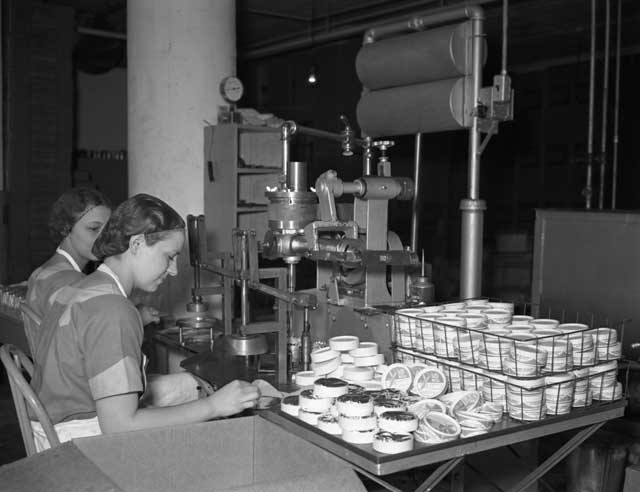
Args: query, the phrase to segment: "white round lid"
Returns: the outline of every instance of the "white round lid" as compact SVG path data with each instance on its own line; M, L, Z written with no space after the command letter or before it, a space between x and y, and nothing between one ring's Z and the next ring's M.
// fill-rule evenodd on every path
M413 380L411 371L408 366L402 363L395 363L390 365L381 378L381 381L383 388L391 388L407 392L411 386Z

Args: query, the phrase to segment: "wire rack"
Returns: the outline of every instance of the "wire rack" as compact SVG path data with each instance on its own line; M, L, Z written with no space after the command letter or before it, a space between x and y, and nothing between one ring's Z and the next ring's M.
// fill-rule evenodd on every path
M617 361L555 375L538 378L521 378L501 375L497 373L435 356L397 348L394 360L410 367L417 364L434 365L443 372L447 381L446 393L476 392L486 401L502 406L504 412L514 419L524 421L540 421L548 415L565 415L574 409L590 406L593 402L609 402L623 398L621 383L617 381L618 369Z
M457 303L397 310L394 315L394 344L399 348L461 362L509 376L533 378L553 374L561 374L570 370L594 366L621 358L625 325L629 320L611 322L608 318L528 305L516 306L510 303L488 301L481 305L482 298ZM513 314L518 312L535 314Z
M574 408L589 406L594 402L614 401L623 397L622 386L617 379L625 326L630 320L612 321L607 317L544 306L521 304L479 298L418 308L399 309L394 314L394 360L404 363L436 365L447 377L447 392L468 391L479 392L485 401L500 404L513 419L524 421L540 420L547 415L567 414Z

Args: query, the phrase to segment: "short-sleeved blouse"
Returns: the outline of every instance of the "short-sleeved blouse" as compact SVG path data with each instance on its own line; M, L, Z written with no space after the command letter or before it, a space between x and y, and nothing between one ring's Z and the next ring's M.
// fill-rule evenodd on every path
M28 288L26 297L26 301L38 316L42 319L52 302L52 298L61 288L69 285L81 279L85 276L80 270L77 265L72 264L64 255L57 251L52 257L34 271L28 279Z
M43 321L43 340L36 346L35 355L36 369L32 385L50 416L54 424L70 420L96 417L96 400L106 397L135 392L140 393L144 391L143 360L141 349L143 338L143 325L138 311L122 292L115 278L106 272L103 265L100 269L72 285L61 289Z

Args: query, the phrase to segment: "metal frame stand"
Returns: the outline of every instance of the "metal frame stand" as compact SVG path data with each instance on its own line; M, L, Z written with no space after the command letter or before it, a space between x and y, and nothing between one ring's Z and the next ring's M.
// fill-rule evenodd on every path
M521 492L538 480L567 456L571 452L603 426L607 422L603 421L591 425L582 429L541 464L508 491L511 492ZM452 474L451 492L462 492L464 488L464 455L444 462L425 480L416 488L414 492L431 492L447 475ZM402 491L382 478L371 473L356 465L350 464L356 471L392 492L400 492Z

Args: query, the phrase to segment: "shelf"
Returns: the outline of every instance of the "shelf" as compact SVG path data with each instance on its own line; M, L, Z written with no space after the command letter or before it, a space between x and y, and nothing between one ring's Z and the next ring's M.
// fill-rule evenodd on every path
M268 205L264 204L254 204L250 205L238 205L236 209L237 213L263 212L267 210Z
M238 166L237 170L238 174L281 174L283 169L276 167L248 167Z
M240 131L252 132L275 133L280 133L280 127L275 128L273 127L263 126L249 125L237 124L237 129ZM219 126L225 126L223 124Z

